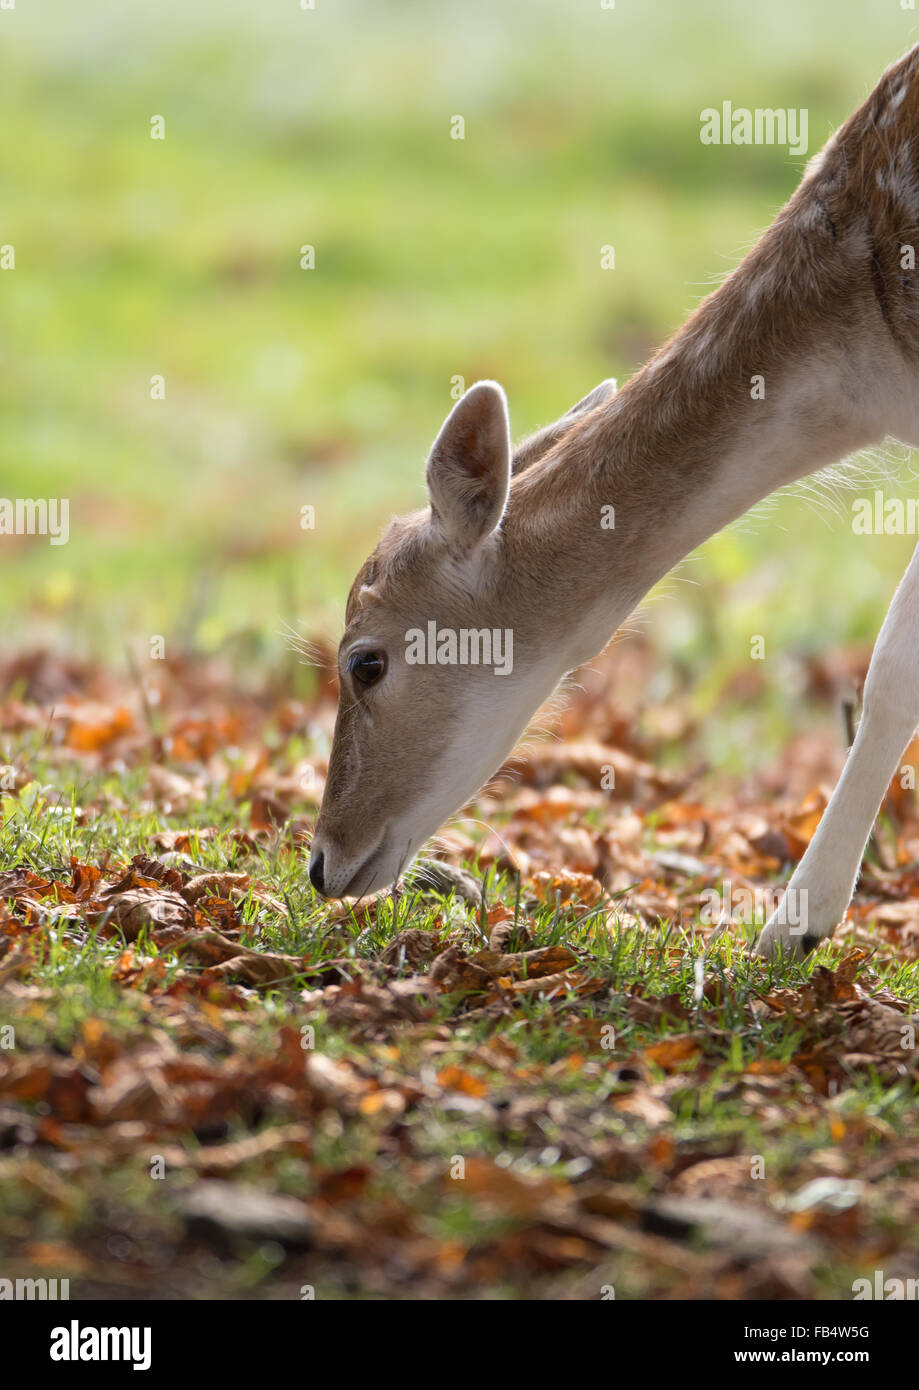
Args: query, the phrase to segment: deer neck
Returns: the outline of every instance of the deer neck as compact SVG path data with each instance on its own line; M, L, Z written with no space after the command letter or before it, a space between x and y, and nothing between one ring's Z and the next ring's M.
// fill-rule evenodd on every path
M857 228L846 238L810 217L806 183L739 268L700 306L681 331L609 402L575 422L550 453L513 480L504 526L508 572L523 577L511 586L522 644L551 645L563 670L595 656L649 589L696 546L778 488L885 437L888 395L904 386L904 371L879 308L863 234Z

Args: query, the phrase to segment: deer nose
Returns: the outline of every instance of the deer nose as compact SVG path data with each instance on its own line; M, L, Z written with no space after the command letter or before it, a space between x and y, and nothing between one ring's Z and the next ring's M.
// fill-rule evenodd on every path
M324 851L314 849L310 857L308 872L310 880L313 886L320 894L325 895L324 868Z

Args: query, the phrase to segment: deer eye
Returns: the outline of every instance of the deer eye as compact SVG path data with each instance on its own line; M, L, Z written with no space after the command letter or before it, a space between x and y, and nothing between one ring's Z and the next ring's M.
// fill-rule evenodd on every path
M387 667L387 659L385 653L380 651L366 650L355 652L348 660L348 670L356 682L363 687L369 687L380 681L385 674Z

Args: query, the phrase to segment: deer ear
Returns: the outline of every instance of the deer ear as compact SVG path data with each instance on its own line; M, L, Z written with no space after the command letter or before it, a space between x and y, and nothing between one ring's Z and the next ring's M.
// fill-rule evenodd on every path
M584 415L597 406L609 402L617 393L617 381L613 377L604 380L586 396L569 409L558 421L533 434L521 443L514 452L511 471L516 475L544 457L565 434L577 418Z
M453 545L471 548L491 534L500 522L506 505L510 479L511 442L506 398L500 386L489 380L475 384L463 395L447 418L433 446L427 463L426 476L433 521Z

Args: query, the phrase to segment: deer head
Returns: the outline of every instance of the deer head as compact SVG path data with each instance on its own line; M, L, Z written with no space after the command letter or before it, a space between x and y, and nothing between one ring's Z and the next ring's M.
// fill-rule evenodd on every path
M512 455L506 398L499 385L484 380L470 388L451 411L431 449L426 471L429 508L394 521L355 579L347 601L346 628L338 653L340 696L326 787L312 843L309 871L312 884L325 896L359 896L392 884L423 843L477 792L508 756L536 709L548 697L564 671L564 658L533 639L540 623L515 554L510 554L503 522L511 485ZM513 461L515 475L546 454L578 416L609 397L616 383L605 382L561 419L524 444Z

